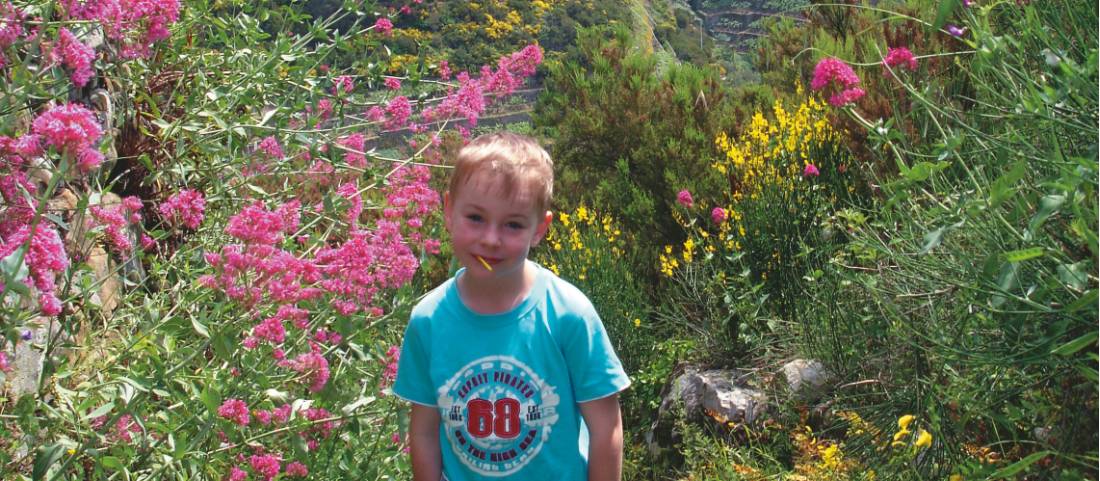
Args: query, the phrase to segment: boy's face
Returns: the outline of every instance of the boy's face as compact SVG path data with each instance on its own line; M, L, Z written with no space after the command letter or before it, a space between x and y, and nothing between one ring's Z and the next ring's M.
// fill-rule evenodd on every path
M511 196L505 195L495 179L488 175L479 173L474 175L454 192L445 194L444 199L445 225L451 234L454 254L467 269L465 274L480 279L499 279L521 275L530 248L538 244L546 233L552 216L549 211L540 211L531 197L520 191ZM479 257L492 268L487 269Z

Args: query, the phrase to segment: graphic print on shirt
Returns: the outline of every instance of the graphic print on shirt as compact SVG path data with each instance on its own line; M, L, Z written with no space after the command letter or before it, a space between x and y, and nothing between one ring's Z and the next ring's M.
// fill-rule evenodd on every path
M442 419L446 427L446 436L457 458L473 471L486 476L505 476L515 473L536 457L549 438L553 425L558 421L557 406L560 402L555 387L548 385L527 365L510 356L487 356L474 361L463 367L440 388L438 403Z

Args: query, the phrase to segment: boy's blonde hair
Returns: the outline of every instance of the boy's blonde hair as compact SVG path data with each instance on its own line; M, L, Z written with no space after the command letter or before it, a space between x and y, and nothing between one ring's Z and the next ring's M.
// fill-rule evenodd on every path
M533 138L523 135L504 131L479 136L461 149L457 155L449 187L450 196L456 196L459 188L467 183L478 173L488 173L502 191L503 195L511 197L521 193L530 195L537 209L541 212L549 209L552 197L553 179L553 163L549 154Z

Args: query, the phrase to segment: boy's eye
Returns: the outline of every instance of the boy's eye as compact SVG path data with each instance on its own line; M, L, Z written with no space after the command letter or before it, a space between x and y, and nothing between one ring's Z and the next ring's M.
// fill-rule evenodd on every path
M525 227L522 223L514 221L506 223L506 226L511 229L517 230L521 230Z
M475 222L481 222L482 220L482 216L478 214L469 214L465 217L469 220Z

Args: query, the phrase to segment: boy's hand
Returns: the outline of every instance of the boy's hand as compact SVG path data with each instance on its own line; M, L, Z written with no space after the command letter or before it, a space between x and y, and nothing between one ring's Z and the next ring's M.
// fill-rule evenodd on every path
M618 394L580 404L581 413L588 428L590 436L589 461L588 472L590 481L617 481L621 480L623 439L622 426Z
M441 449L439 435L439 427L441 420L438 410L434 407L412 403L409 431L411 457L414 481L439 481L441 477Z

